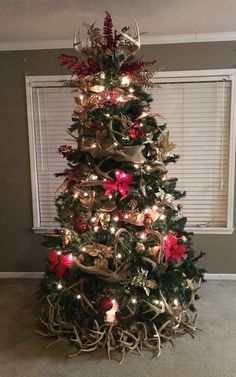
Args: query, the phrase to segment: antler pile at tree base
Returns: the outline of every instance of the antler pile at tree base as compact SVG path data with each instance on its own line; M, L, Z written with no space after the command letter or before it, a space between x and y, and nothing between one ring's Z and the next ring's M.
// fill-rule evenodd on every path
M195 265L203 254L195 255L190 233L185 230L187 219L183 214L183 207L179 200L185 196L185 192L176 189L177 179L168 177L167 164L176 162L179 156L173 152L175 145L170 141L164 118L158 114L150 112L151 96L143 87L152 88L156 86L152 80L154 72L149 69L155 62L147 62L136 55L140 48L140 35L137 23L133 21L133 27L124 27L120 33L114 31L111 16L107 11L102 30L94 24L86 25L88 38L84 47L78 32L74 37L74 48L82 55L83 60L76 56L60 55L60 63L72 71L71 79L63 81L64 86L71 87L75 95L75 106L72 117L73 124L67 129L74 145L61 145L57 151L67 160L66 170L55 175L62 178L56 200L58 229L52 235L45 238L45 246L49 247L46 272L40 286L39 296L43 309L39 334L47 338L53 338L52 345L63 339L69 340L73 347L71 357L105 348L109 359L116 358L122 363L126 354L132 352L142 353L146 350L159 357L163 343L172 342L174 337L187 333L194 337L196 316L194 302L199 298L198 292L205 271Z

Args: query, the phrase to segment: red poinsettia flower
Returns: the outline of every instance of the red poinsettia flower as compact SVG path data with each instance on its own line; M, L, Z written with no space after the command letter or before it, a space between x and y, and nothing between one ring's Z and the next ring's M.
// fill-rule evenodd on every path
M55 271L57 278L59 279L63 278L65 271L72 265L73 261L73 256L70 254L62 255L58 255L57 251L54 249L53 249L49 251L48 255L49 265L48 267L51 272Z
M170 234L169 233L166 237L165 243L164 247L165 259L167 263L172 259L176 261L176 262L180 262L183 259L184 255L189 249L186 245L182 244L179 244L179 239L177 236Z
M105 189L106 190L104 195L107 196L111 195L113 191L118 191L121 195L123 198L131 189L130 184L132 183L133 177L133 176L126 173L122 171L118 171L115 173L117 181L110 179L112 180L104 180L103 182L103 186Z
M57 151L58 153L63 155L63 158L66 157L67 153L71 152L72 150L72 146L66 145L61 145L58 149Z
M129 132L129 134L130 138L135 139L142 139L144 137L144 133L140 125L138 124L133 125L130 129Z

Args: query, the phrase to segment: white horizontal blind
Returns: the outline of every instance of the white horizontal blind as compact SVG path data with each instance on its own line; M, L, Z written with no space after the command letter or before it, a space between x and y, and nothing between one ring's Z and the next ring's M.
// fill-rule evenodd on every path
M73 145L73 139L67 134L66 129L72 122L70 121L74 103L74 95L71 88L64 88L56 86L54 82L47 82L44 87L32 87L32 95L34 118L35 146L38 192L39 223L38 226L44 228L52 228L56 226L55 218L56 214L55 199L58 193L57 190L64 178L56 178L54 173L64 171L66 164L66 160L60 155L57 152L59 146L65 144Z
M161 82L160 87L150 90L154 100L152 110L164 116L169 130L171 139L176 145L175 153L180 154L181 158L177 163L168 165L169 176L177 177L179 182L177 188L187 191L187 195L183 201L183 215L188 217L187 227L227 227L227 206L229 151L230 117L231 81L207 81L206 77L202 82L197 78L189 82Z
M183 214L188 217L188 226L195 227L227 227L227 194L229 155L229 141L230 119L231 81L220 81L217 77L208 81L205 77L202 82L197 78L187 82L175 80L161 83L159 88L149 90L154 99L151 111L159 113L165 117L170 131L170 138L176 145L175 152L181 154L181 159L175 164L168 164L169 176L178 177L178 188L187 191L187 196L183 201L184 206ZM73 145L73 139L65 132L69 124L74 105L74 94L70 88L63 88L55 81L48 80L37 85L37 82L32 84L31 89L32 109L33 113L32 126L34 130L36 182L38 215L34 225L38 228L52 228L56 226L54 219L56 215L54 200L62 178L54 178L55 172L62 172L66 166L66 161L57 152L58 147L63 144Z

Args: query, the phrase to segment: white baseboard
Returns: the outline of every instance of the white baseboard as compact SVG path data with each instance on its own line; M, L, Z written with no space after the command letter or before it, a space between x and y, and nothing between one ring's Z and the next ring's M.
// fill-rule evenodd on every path
M43 277L44 273L42 272L0 272L0 278L15 278L13 279L22 278L34 278L39 279Z
M43 277L44 273L45 272L0 272L0 278L32 278L40 279ZM236 280L236 273L227 273L229 274L223 273L206 273L205 276L206 280Z

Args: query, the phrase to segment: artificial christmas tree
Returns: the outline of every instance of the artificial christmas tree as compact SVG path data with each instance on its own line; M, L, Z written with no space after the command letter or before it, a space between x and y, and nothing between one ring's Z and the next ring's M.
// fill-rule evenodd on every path
M190 234L184 230L187 219L181 215L181 204L177 201L186 194L176 189L177 179L167 177L167 164L175 162L179 157L173 153L174 144L169 141L169 134L161 116L149 112L152 98L143 88L154 85L151 80L154 73L149 69L154 62L148 62L134 56L140 47L140 36L136 22L133 28L124 27L120 33L113 31L111 15L107 12L102 32L95 24L87 25L88 37L87 45L83 47L78 34L74 38L74 48L85 57L81 60L76 56L60 55L60 62L72 71L72 78L62 83L74 89L76 105L72 117L73 123L68 130L74 141L75 146L62 145L57 151L68 161L68 166L63 173L56 174L63 177L56 203L60 227L53 236L47 237L45 243L50 249L47 262L47 270L40 287L40 295L43 305L42 323L46 328L46 332L39 332L45 336L69 339L75 348L74 355L95 350L102 346L106 347L109 357L118 352L122 361L127 351L141 351L146 348L154 354L159 355L162 341L172 341L173 336L184 333L195 334L195 315L192 320L188 310L195 311L194 304L204 271L195 266L199 258L194 255Z

